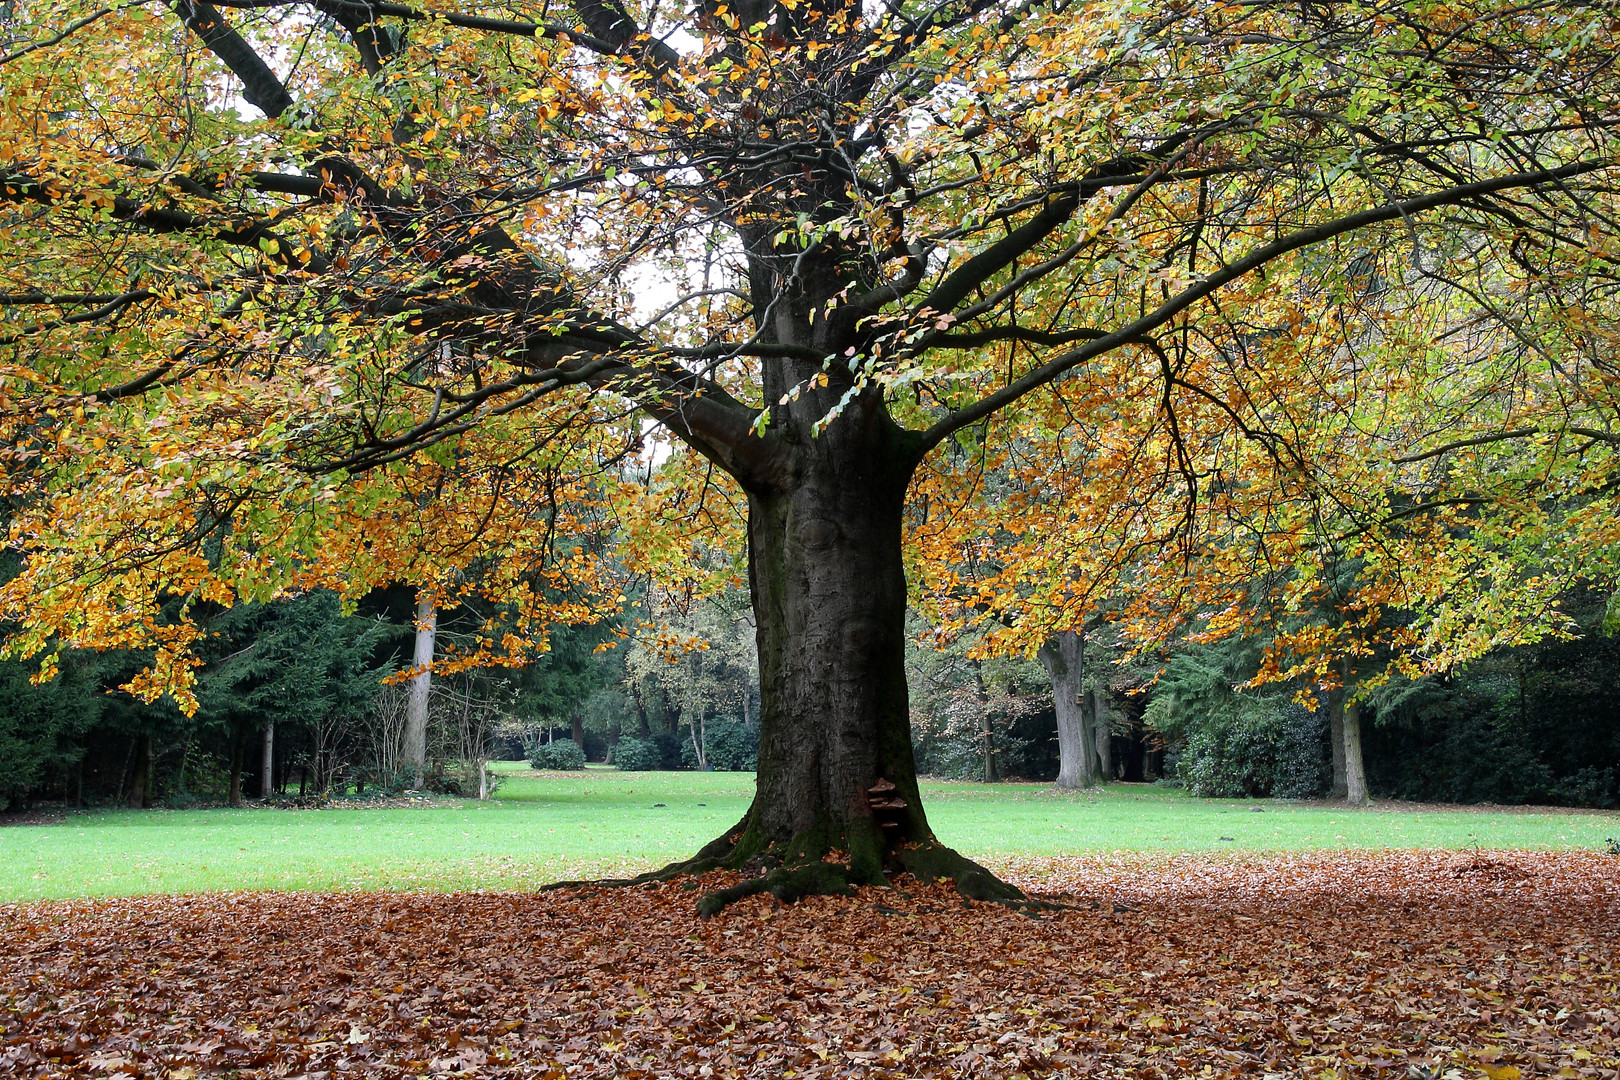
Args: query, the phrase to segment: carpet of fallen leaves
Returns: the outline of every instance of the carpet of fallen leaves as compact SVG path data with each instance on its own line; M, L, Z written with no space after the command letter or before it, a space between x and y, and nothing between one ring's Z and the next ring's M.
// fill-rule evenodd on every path
M770 898L751 899L704 923L693 917L695 893L679 884L616 891L592 887L540 894L236 894L45 903L0 909L0 1077L329 1077L443 1074L532 1077L1288 1076L1445 1077L1615 1076L1620 1060L1620 857L1591 854L1404 852L1281 856L1025 859L999 865L1011 879L1075 906L1039 919L916 884L779 908Z

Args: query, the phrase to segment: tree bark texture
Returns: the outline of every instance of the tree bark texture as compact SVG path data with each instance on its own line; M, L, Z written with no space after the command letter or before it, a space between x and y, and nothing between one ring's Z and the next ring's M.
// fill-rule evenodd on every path
M1082 702L1084 662L1083 636L1078 632L1066 630L1053 635L1039 648L1038 655L1052 682L1056 715L1060 765L1056 786L1063 789L1076 789L1094 786L1096 779L1094 769L1097 758L1095 733L1084 714Z
M1361 707L1359 702L1349 700L1344 707L1342 713L1343 743L1343 755L1345 760L1346 800L1350 805L1366 805L1369 801L1366 785L1361 736Z
M894 839L929 836L916 783L904 662L906 595L901 543L903 498L911 470L893 468L895 447L886 445L887 419L873 417L860 432L841 422L803 446L799 481L784 492L752 495L749 500L750 587L754 606L762 691L758 791L746 825L753 841L791 845L801 839L850 851L853 869L875 879L881 872L884 837L868 805L868 790L881 776L896 785L896 798L907 803Z
M700 870L711 866L756 867L762 876L703 898L699 913L709 916L741 896L767 891L784 900L811 893L846 892L852 884L883 884L886 871L906 870L925 880L951 878L965 895L1019 901L1023 894L935 840L922 807L911 740L908 690L904 666L906 589L902 552L902 505L915 459L899 442L901 434L880 408L846 416L796 446L791 477L749 492L749 570L759 660L760 740L755 799L740 823L676 870ZM822 858L837 851L848 860L834 865Z
M427 669L434 659L436 635L436 613L432 599L422 595L417 605L413 667L423 669L410 683L404 744L404 761L413 774L412 786L419 790L425 782L426 754L426 739L431 688L431 672Z
M262 758L260 781L260 796L264 799L270 799L275 791L274 760L275 725L273 720L267 723L263 735Z
M1099 781L1106 783L1114 779L1112 754L1111 713L1107 692L1097 686L1091 690L1092 700L1092 719L1094 727L1094 737L1097 755Z
M1329 725L1332 771L1331 797L1335 799L1347 798L1348 790L1347 767L1345 748L1345 701L1347 690L1333 690L1328 697Z

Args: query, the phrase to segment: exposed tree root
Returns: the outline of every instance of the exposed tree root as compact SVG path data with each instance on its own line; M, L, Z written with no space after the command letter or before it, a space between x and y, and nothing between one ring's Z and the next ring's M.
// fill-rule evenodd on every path
M786 904L810 895L854 895L848 867L822 861L806 863L795 867L780 867L758 877L746 880L730 887L709 893L699 900L697 909L700 918L712 917L735 901L767 891L779 901Z
M924 883L948 879L953 881L958 892L968 899L1022 906L1033 903L1022 891L998 878L986 868L937 841L928 841L905 845L893 852L901 867Z
M865 834L845 838L856 851L847 852L845 861L830 861L824 857L832 849L823 829L796 837L788 843L764 844L748 829L746 820L709 844L691 858L630 878L565 881L544 886L542 891L583 886L624 887L661 883L723 869L757 874L734 885L705 894L697 903L698 916L707 920L739 900L766 892L784 904L815 895L853 896L855 886L866 885L892 888L887 876L903 872L925 883L950 880L964 899L1002 904L1028 914L1069 909L1073 906L1033 899L979 864L935 840L904 843L885 852L870 844Z
M767 892L782 904L817 895L854 896L854 886L865 885L893 888L887 876L903 872L925 883L950 880L964 899L1002 904L1027 913L1067 909L1070 905L1032 899L979 864L935 840L905 844L889 851L851 854L846 861L828 861L814 839L798 836L789 844L759 844L741 824L690 858L632 878L556 882L543 890L585 886L624 887L666 882L715 870L753 871L757 875L700 897L697 906L698 917L708 919L739 900Z

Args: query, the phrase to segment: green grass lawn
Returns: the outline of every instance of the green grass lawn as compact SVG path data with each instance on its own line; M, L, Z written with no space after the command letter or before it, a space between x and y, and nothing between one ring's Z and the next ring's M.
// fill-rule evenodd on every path
M308 810L245 809L114 811L73 814L54 824L0 828L0 901L236 889L378 890L521 889L564 878L620 875L642 871L690 854L741 818L753 790L751 773L627 773L595 768L579 775L538 774L515 762L500 766L508 780L492 803L449 802L423 807ZM941 839L978 858L1118 851L1291 850L1315 848L1447 848L1600 849L1608 836L1620 836L1620 819L1613 814L1347 810L1264 801L1197 800L1171 790L1121 784L1091 793L1059 794L1046 785L925 784L929 817Z

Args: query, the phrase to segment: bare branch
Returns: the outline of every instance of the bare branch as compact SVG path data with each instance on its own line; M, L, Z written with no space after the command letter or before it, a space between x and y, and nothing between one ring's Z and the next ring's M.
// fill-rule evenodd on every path
M1172 296L1152 312L1103 337L1041 365L1005 387L938 421L919 436L918 448L924 453L954 432L983 419L1071 369L1148 334L1229 283L1287 253L1372 225L1445 206L1459 204L1483 194L1546 184L1612 167L1609 161L1580 161L1558 168L1515 173L1466 185L1461 185L1403 201L1388 203L1293 233L1258 248Z

